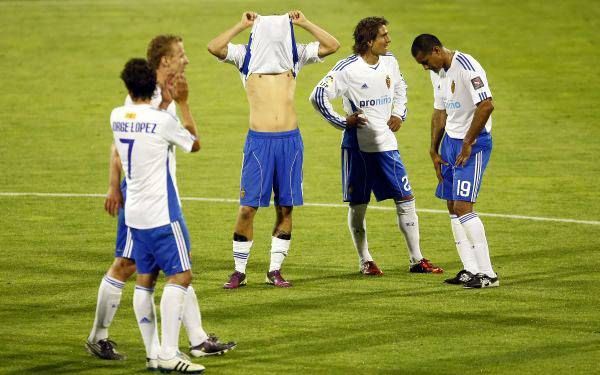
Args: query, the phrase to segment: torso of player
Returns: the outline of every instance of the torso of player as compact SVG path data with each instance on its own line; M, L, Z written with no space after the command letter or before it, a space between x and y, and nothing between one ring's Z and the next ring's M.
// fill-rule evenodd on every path
M275 74L254 73L250 74L246 82L246 93L250 108L249 117L249 128L255 131L266 132L277 132L293 130L298 127L297 118L294 103L296 85L296 81L291 71Z
M361 57L347 68L348 91L345 95L344 106L345 111L349 114L357 110L362 110L367 119L366 127L357 130L357 135L361 150L370 152L394 150L398 148L395 136L386 123L390 118L393 106L395 77L394 72L393 58L381 56L377 65L368 65Z

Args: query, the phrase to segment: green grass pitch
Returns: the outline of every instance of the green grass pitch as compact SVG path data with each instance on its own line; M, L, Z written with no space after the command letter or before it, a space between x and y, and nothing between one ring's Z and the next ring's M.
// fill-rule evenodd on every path
M220 289L232 269L231 235L237 208L235 203L185 200L184 210L192 239L195 282L206 330L239 342L237 350L222 357L202 360L209 374L467 374L597 374L600 357L600 195L597 190L600 180L598 45L600 3L592 1L248 1L126 1L0 1L0 213L0 374L144 374L144 350L132 309L133 282L128 283L110 333L128 359L122 362L100 361L86 354L83 344L92 325L98 284L113 258L115 221L104 214L102 197L9 196L3 193L36 192L46 193L101 194L106 191L109 148L112 137L107 120L112 108L121 104L126 93L118 77L126 59L144 55L147 42L158 33L182 34L190 61L187 72L191 89L190 100L205 148L196 156L179 153L178 178L182 197L237 198L242 145L247 127L248 104L236 69L216 61L206 50L207 41L238 20L245 9L267 14L298 8L339 39L343 47L323 64L306 67L299 76L296 101L305 147L305 202L340 204L339 149L340 133L324 122L306 100L313 87L334 63L350 54L352 28L361 17L383 14L390 22L391 46L409 86L409 119L396 135L420 209L443 210L445 204L433 197L435 178L428 154L432 91L428 75L410 56L411 39L423 32L434 33L450 48L473 54L485 67L494 96L494 149L477 206L488 234L493 263L501 278L501 288L468 291L442 284L443 275L409 275L404 240L396 227L394 211L370 209L367 216L372 253L386 275L371 280L358 276L356 256L346 226L345 208L309 206L296 209L293 245L283 270L295 287L279 291L263 284L274 211L262 208L257 216L255 242L248 268L249 286L237 291ZM460 267L446 214L426 210L419 212L424 255L454 274ZM519 219L482 213L580 220L589 223ZM307 32L297 31L299 41L309 41ZM245 43L247 32L235 40ZM181 347L188 346L182 331ZM392 208L389 201L376 206Z

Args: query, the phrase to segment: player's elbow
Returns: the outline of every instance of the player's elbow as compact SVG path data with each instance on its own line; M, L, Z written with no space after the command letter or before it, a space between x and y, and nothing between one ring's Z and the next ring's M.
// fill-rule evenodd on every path
M321 45L319 49L319 57L325 57L334 53L339 49L341 45L340 44L337 40L338 39L332 38L334 39L325 45Z
M207 48L208 52L220 59L224 59L226 57L224 53L223 54L224 48L220 48L212 41L208 43Z

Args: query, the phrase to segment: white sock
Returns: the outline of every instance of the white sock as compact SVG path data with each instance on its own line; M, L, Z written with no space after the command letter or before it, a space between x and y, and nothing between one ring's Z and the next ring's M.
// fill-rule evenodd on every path
M451 226L457 250L460 258L463 265L463 269L474 274L479 272L475 256L475 252L473 248L472 244L469 240L465 231L459 220L457 215L450 215Z
M351 236L359 257L360 265L368 261L374 261L368 249L366 221L366 216L367 204L359 204L357 205L350 205L348 212L348 226Z
M410 264L417 264L423 257L420 248L420 239L418 217L416 213L415 200L413 199L409 201L402 201L396 202L398 222L398 226L405 238L409 252Z
M277 270L280 270L283 262L288 253L291 242L291 240L286 240L275 237L272 237L272 241L270 253L271 253L269 271L270 272Z
M133 301L134 311L146 350L146 357L152 359L157 359L160 346L156 318L156 308L154 302L154 289L150 289L136 285L133 297Z
M233 255L235 263L235 270L242 273L245 273L249 255L250 251L253 241L248 241L242 242L233 240Z
M182 322L186 330L191 347L199 345L208 339L208 336L202 326L201 314L195 291L191 284L190 286L189 284L184 302L183 314L183 318Z
M184 304L187 288L175 284L169 283L165 285L160 305L161 317L161 321L162 343L159 358L165 360L172 359L178 351L179 335Z
M89 342L95 343L101 340L108 338L108 330L120 304L121 296L125 283L106 275L103 278L99 287L97 301L96 312L93 327L88 339Z
M466 233L468 238L472 242L474 252L478 267L479 273L483 273L491 277L495 277L497 276L492 267L490 258L488 245L483 224L476 213L472 212L459 217L459 219Z

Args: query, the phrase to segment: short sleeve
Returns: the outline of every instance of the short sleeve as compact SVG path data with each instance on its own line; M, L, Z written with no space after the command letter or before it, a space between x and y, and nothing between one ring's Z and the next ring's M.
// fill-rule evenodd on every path
M461 71L461 76L464 84L468 89L472 98L473 104L477 105L480 102L487 99L492 97L492 95L487 78L485 71L477 64L471 64L472 69L466 69Z
M224 62L234 65L238 68L242 67L246 53L246 45L228 43L227 48L227 56L223 59L218 60Z
M318 56L320 43L316 41L306 44L297 44L298 57L299 61L299 65L302 66L314 63L319 63L324 61Z
M196 139L188 130L184 128L178 119L165 112L168 116L165 116L165 120L159 130L160 135L171 144L173 144L179 147L186 152L191 152L194 143Z
M441 85L441 80L436 73L431 71L430 73L433 89L434 104L433 105L434 109L439 110L445 110L443 93L443 89Z

